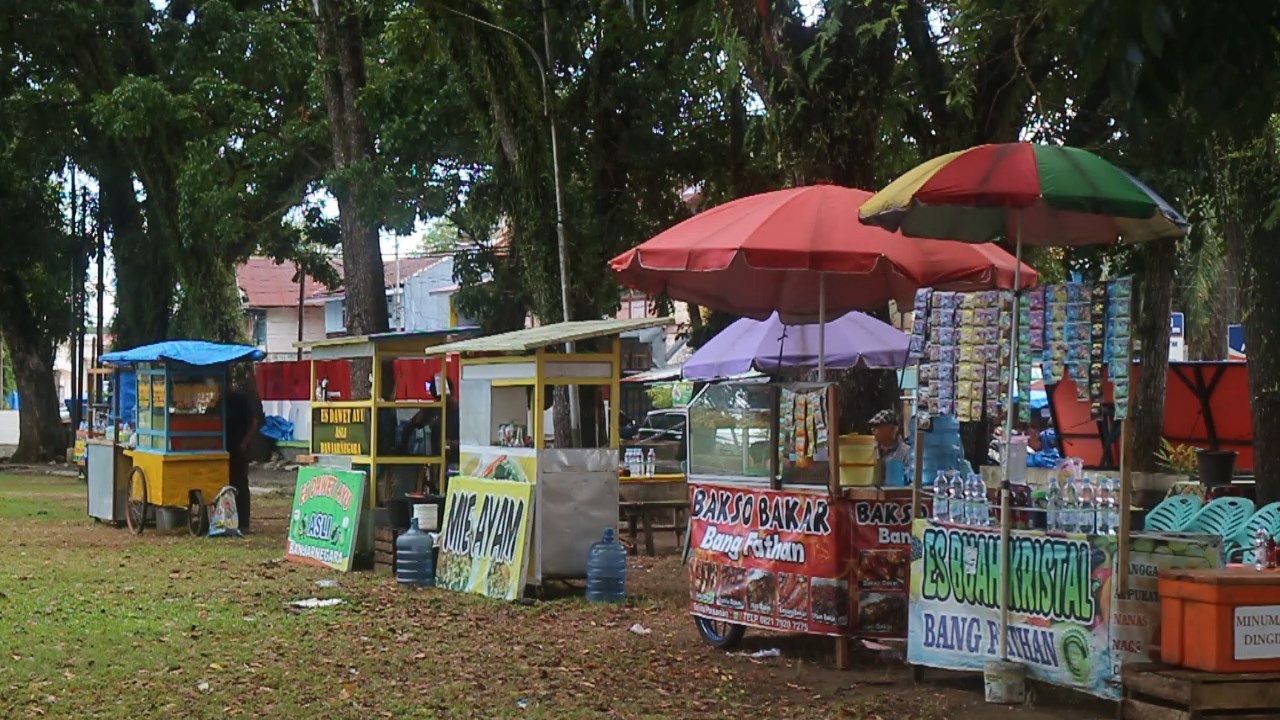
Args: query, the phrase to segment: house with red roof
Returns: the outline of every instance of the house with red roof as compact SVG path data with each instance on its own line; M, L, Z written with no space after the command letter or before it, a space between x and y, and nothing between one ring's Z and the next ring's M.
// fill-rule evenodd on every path
M346 332L345 293L341 287L331 290L312 278L307 278L301 288L296 278L298 269L290 263L277 264L272 258L254 257L237 267L237 281L246 318L246 329L254 344L263 349L269 360L296 359L295 343L344 336ZM454 295L459 288L453 278L453 258L451 254L432 254L384 261L384 269L389 311L389 326L394 330L422 331L442 329L468 323L458 317ZM341 277L343 263L336 257L331 263Z

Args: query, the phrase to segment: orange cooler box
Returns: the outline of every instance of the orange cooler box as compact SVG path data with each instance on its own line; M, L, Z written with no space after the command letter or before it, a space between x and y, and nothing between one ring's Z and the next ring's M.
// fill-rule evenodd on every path
M1161 607L1161 655L1164 663L1211 672L1280 672L1280 571L1259 571L1251 567L1196 570L1166 570L1161 573L1158 584Z

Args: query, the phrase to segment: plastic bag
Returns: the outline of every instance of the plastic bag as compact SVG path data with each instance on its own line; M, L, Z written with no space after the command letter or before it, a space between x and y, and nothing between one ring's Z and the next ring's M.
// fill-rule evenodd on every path
M238 513L236 500L237 496L235 488L228 485L223 487L213 501L208 533L208 537L238 537L242 535L238 525Z

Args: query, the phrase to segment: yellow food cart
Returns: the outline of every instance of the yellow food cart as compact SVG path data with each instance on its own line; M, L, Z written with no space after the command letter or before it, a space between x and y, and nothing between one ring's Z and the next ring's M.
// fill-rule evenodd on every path
M135 438L124 454L131 460L126 521L132 533L142 533L150 518L162 527L175 525L184 511L192 535L205 534L209 524L208 504L229 481L230 457L226 446L226 410L224 401L229 385L229 364L240 361L261 359L262 351L250 346L182 340L159 343L102 355L101 362L119 369L133 368L137 382L137 412Z
M417 379L417 387L406 387L417 368L405 363L424 360L423 348L475 334L477 328L452 328L425 332L393 332L297 343L309 354L311 370L311 453L318 464L365 471L369 480L367 507L373 512L372 522L362 522L357 554L370 554L375 527L408 525L408 518L390 518L388 507L395 506L408 513L407 496L444 492L447 481L446 439L448 435L449 384L442 375Z
M612 400L620 397L620 334L669 323L667 318L579 321L553 324L427 348L427 355L457 354L461 357L460 420L460 475L534 484L531 558L526 575L526 585L541 586L544 579L584 578L588 551L606 527L616 528L619 516L619 403L605 402L605 391ZM576 386L581 394L582 447L555 447L547 422L555 386ZM566 343L578 343L574 353L565 352Z

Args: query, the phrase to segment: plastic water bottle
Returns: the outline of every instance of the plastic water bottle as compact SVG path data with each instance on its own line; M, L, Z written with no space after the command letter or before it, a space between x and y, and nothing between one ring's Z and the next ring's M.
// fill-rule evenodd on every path
M1118 534L1120 526L1122 508L1120 507L1119 484L1118 479L1110 478L1108 485L1109 490L1107 508L1109 534L1114 535Z
M1266 569L1267 557L1266 547L1269 536L1265 528L1260 527L1255 533L1254 538L1255 568L1260 571Z
M647 453L646 460L645 475L651 477L656 476L656 454L654 449L650 448Z
M591 544L587 564L586 599L592 602L621 602L625 596L625 584L627 569L627 560L625 551L619 543L615 541L614 528L605 528L602 540Z
M421 530L416 516L410 520L410 529L398 537L396 541L395 569L397 582L403 586L431 586L435 584L434 540L432 535Z
M990 525L990 513L985 483L983 482L980 474L974 472L970 477L971 512L972 514L971 525L985 527Z
M933 502L933 520L936 522L947 522L950 518L949 512L948 489L948 482L944 471L940 470L936 474L934 483Z
M1063 496L1061 484L1056 476L1050 476L1046 493L1046 531L1055 532L1062 530L1062 512Z
M1095 496L1095 489L1091 480L1085 476L1078 480L1077 496L1080 506L1078 525L1080 532L1091 534L1096 533L1097 520Z
M950 501L949 514L953 522L959 524L967 524L968 518L966 504L964 482L960 471L952 471L949 480L949 491Z
M1070 479L1066 479L1063 490L1063 508L1061 514L1061 531L1069 533L1076 532L1079 525L1079 507L1078 486Z
M1112 524L1111 501L1112 493L1110 481L1106 476L1098 478L1095 501L1097 524L1097 532L1101 535L1112 535L1114 531Z

